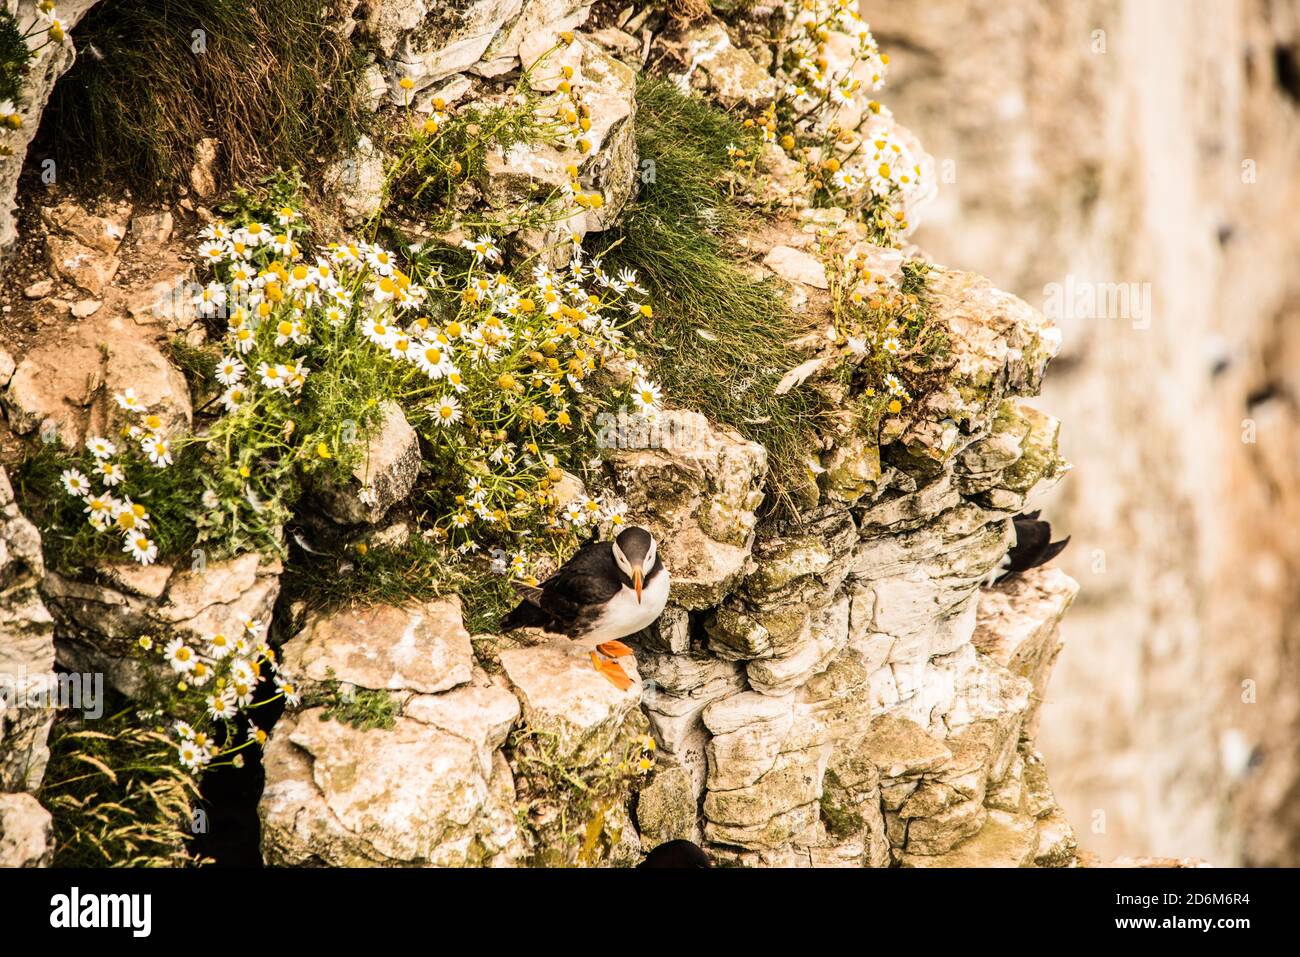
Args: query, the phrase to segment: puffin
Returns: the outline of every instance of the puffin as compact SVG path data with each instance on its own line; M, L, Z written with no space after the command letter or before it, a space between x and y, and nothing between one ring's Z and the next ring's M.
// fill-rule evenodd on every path
M1018 514L1013 519L1016 541L998 567L991 572L990 581L1001 581L1046 563L1061 553L1070 540L1070 536L1056 542L1051 541L1052 533L1050 523L1038 518L1040 510Z
M645 528L630 526L620 531L612 541L593 541L582 546L556 573L536 587L525 590L523 600L500 621L502 630L530 627L567 638L588 650L594 669L622 691L633 683L615 659L632 654L632 649L619 640L652 625L661 615L669 597L670 575L659 554L655 537Z

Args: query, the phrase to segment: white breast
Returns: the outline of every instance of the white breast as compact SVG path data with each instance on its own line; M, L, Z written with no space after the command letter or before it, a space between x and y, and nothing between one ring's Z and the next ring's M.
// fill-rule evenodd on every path
M607 604L605 610L589 632L580 639L585 644L593 644L629 636L653 623L662 614L668 599L670 583L668 570L664 568L642 587L642 600L638 603L635 590L624 585Z

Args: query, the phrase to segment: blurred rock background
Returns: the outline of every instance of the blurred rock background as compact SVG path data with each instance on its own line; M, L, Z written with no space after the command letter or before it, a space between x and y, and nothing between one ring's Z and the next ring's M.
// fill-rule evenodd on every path
M1300 4L1293 0L927 0L868 0L863 13L892 61L887 103L924 141L940 166L940 195L915 239L939 262L977 271L1048 312L1055 287L1105 296L1110 284L1136 284L1127 319L1121 307L1057 311L1066 340L1040 401L1063 420L1062 449L1076 471L1043 500L1046 516L1074 540L1059 564L1084 587L1063 627L1066 644L1048 692L1040 743L1081 846L1107 858L1123 854L1195 855L1219 864L1300 865L1300 624L1299 620L1300 432Z

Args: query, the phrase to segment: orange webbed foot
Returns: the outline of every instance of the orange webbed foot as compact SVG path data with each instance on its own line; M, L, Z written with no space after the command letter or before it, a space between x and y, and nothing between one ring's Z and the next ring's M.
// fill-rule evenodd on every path
M602 659L593 651L590 656L594 667L600 674L622 691L626 690L632 686L633 682L616 662Z
M597 645L596 648L600 653L608 657L613 658L625 656L634 654L633 649L618 640L611 640Z

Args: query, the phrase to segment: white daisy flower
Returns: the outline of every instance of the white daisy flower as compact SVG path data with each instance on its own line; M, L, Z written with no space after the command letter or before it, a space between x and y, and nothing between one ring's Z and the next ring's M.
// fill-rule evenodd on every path
M90 524L101 531L108 526L112 521L115 503L109 495L90 495L85 498L86 506L83 512L87 513Z
M477 261L484 261L492 263L498 263L502 260L500 252L490 236L484 234L472 240L463 240L461 246L473 252Z
M395 268L396 263L392 253L378 246L371 246L368 250L365 257L366 262L374 272L382 276L390 276Z
M106 487L114 487L125 480L125 470L121 465L108 461L97 461L95 471L100 475Z
M208 651L212 658L219 661L229 656L234 651L234 644L229 637L224 634L219 632L214 634L208 638Z
M247 326L242 326L233 332L231 337L232 345L236 352L242 355L250 352L255 344L255 338L253 330Z
M132 502L128 496L119 501L113 501L113 516L114 522L118 529L125 533L131 533L147 530L150 523L149 515L143 505Z
M141 440L141 448L152 464L158 467L165 467L171 465L173 461L169 441L160 435L150 434Z
M648 416L656 414L661 400L661 391L659 386L653 382L643 377L636 380L633 387L632 398L635 409L643 415Z
M223 720L233 719L238 712L235 694L230 688L226 688L219 692L207 695L205 699L208 714L214 719Z
M246 387L239 385L235 385L225 391L222 395L220 400L226 411L231 412L236 410L245 403L248 397L248 393Z
M294 708L300 704L301 700L300 694L293 684L280 676L276 676L274 680L276 687L284 696L286 704Z
M198 656L179 636L167 644L164 649L164 656L175 671L183 673L190 671L198 660Z
M236 384L242 379L246 371L243 363L234 356L224 356L216 366L215 376L222 385L229 386Z
M433 410L436 424L443 427L449 427L460 421L462 414L458 401L452 396L444 396L433 406Z
M85 445L90 454L97 459L107 459L116 453L116 448L114 444L105 438L96 436L91 436L86 439Z
M143 404L137 396L133 388L129 387L122 392L115 394L114 399L117 405L123 410L132 412L143 410Z
M60 478L67 493L79 498L83 498L89 494L91 487L89 480L85 474L76 469L64 469Z
M429 377L435 381L444 377L448 369L448 348L438 343L431 343L412 350L412 359Z
M185 740L178 746L178 757L182 765L189 770L197 770L210 761L210 757L205 749L199 748L193 741Z
M146 535L140 532L134 532L126 536L123 551L143 565L148 565L154 562L158 553L157 545Z

